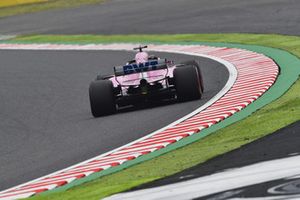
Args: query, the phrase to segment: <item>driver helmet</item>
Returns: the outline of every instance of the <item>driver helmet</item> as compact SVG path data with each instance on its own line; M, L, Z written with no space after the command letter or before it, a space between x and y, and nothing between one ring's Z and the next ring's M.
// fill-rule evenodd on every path
M135 57L136 63L138 64L143 63L148 61L149 57L148 53L144 52L138 52Z

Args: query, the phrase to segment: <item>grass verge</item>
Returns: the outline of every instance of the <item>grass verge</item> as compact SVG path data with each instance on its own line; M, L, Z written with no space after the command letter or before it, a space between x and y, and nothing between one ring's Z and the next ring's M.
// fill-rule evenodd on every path
M300 120L300 80L298 80L290 89L287 93L272 103L264 107L249 117L232 125L220 130L209 136L192 144L143 163L134 166L117 173L83 184L78 187L74 187L64 192L53 193L45 195L39 195L31 198L35 200L54 199L98 199L122 191L129 189L135 186L173 174L182 170L204 162L214 157L228 152L267 135L283 127L296 121ZM30 42L43 43L47 42L58 43L92 43L115 42L136 42L140 43L144 41L151 42L208 42L222 42L248 44L262 45L282 49L288 51L300 58L300 37L293 36L253 34L201 34L199 35L152 35L106 36L95 36L91 35L79 36L53 36L49 35L39 36L28 36L15 38L12 42Z
M4 17L21 14L30 13L52 9L59 9L64 8L77 7L82 5L100 3L106 1L104 0L51 0L43 1L39 0L39 1L35 0L35 2L31 1L31 3L29 3L18 5L16 4L14 5L10 3L11 6L9 6L1 7L1 1L0 4L0 17Z
M36 3L45 2L48 0L4 0L0 1L0 8L12 6L27 4Z

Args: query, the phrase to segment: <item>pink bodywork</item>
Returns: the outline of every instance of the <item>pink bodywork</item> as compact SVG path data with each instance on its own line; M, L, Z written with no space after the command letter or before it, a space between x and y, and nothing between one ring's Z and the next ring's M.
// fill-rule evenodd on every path
M119 85L125 86L138 85L140 84L140 80L142 79L146 79L149 83L161 80L165 78L166 76L173 77L173 72L175 68L175 64L167 69L157 70L146 72L139 73L121 76L115 77L110 78L109 80L111 80L115 88ZM140 52L136 54L135 59L136 63L143 63L148 61L148 54L145 52Z

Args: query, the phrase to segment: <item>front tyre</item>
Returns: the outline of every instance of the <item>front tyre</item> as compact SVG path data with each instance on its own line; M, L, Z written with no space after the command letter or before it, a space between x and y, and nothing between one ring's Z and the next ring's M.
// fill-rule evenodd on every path
M186 101L200 99L202 95L201 83L199 77L198 68L195 66L190 66L192 65L184 67L179 67L174 70L174 77L177 99L180 101Z
M98 117L112 114L116 112L116 106L115 101L114 90L112 82L108 80L99 80L91 82L91 83L89 87L89 94L91 111L94 117Z

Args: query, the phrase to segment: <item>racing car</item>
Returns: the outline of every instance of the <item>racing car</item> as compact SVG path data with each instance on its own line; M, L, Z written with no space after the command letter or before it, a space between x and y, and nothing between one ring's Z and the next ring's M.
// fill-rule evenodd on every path
M157 101L175 99L179 101L187 101L200 99L204 91L202 75L198 64L195 60L187 61L182 63L176 64L172 61L166 59L162 59L154 55L150 55L146 52L142 50L148 47L146 46L140 46L133 49L134 50L138 50L134 59L129 61L125 65L113 67L114 73L111 75L106 76L98 75L95 80L90 83L89 90L89 95L91 111L94 117L98 117L115 113L120 108L131 105L134 106L141 103L149 101Z

